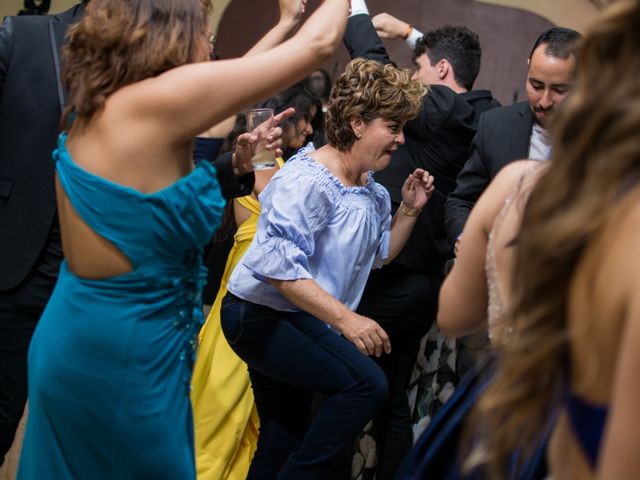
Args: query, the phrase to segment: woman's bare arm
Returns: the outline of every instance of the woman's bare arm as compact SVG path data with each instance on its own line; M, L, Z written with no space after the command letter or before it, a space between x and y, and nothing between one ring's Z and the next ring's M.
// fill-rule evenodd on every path
M391 262L400 252L406 243L416 223L417 216L411 216L405 215L401 210L408 207L409 211L421 210L428 201L434 190L434 178L429 173L422 169L416 169L406 180L402 188L402 196L404 206L399 208L396 212L392 220L389 251L389 255L384 264L387 264Z
M622 321L618 322L620 314L613 313L617 318L609 318L605 315L599 319L617 330L621 324L622 328L616 350L610 353L614 354L615 364L609 406L609 411L600 453L596 478L609 480L640 478L640 350L637 343L640 338L640 270L640 258L637 254L637 246L640 239L640 231L638 227L640 220L640 207L633 207L624 221L616 223L616 238L608 242L606 254L613 267L606 281L607 297L611 302L619 296L621 300Z
M302 16L306 9L307 0L279 0L280 17L278 23L249 50L244 56L250 56L265 52L281 43L299 26Z
M366 317L360 315L350 310L343 304L326 292L315 280L305 279L286 281L270 279L269 283L275 287L285 298L298 307L325 322L335 327L365 355L374 355L378 357L384 352L391 353L391 347L387 334L378 323Z
M302 15L306 8L307 0L280 0L279 4L280 10L280 15L278 23L249 50L243 57L247 57L265 52L281 43L299 26ZM207 138L216 138L225 137L232 130L235 125L236 114L234 114L218 123L199 136Z
M465 226L464 234L461 238L459 252L453 268L445 280L440 293L437 323L439 327L446 336L458 337L473 333L486 326L488 298L487 281L485 271L485 262L487 250L488 237L496 218L509 194L514 191L525 170L530 168L534 161L521 161L512 163L503 168L489 185L474 207Z
M124 88L112 95L107 103L107 110L116 118L122 129L122 121L138 125L137 133L142 135L141 128L152 137L176 144L188 141L214 124L297 81L331 55L345 28L348 5L347 0L326 0L291 39L264 52L239 59L197 63L173 69L159 76Z

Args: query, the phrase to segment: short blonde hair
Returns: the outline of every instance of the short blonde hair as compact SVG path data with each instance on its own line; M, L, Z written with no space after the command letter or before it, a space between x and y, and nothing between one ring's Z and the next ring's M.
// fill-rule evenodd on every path
M352 146L356 139L350 124L351 117L359 115L367 123L379 118L400 123L404 123L413 118L419 113L423 96L428 92L426 88L420 81L412 80L410 71L397 68L390 64L383 64L375 61L358 58L351 61L332 89L327 113L326 128L328 143L341 151L346 151Z

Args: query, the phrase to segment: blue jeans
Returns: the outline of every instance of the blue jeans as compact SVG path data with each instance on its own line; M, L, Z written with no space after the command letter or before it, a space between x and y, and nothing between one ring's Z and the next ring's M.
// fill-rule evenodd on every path
M372 359L364 355L352 344L327 327L325 323L305 312L282 312L246 301L229 294L223 300L221 312L222 329L231 347L248 365L261 426L257 449L247 479L326 479L332 463L346 446L351 444L366 424L380 409L386 400L388 387L385 375ZM321 392L328 396L311 423L311 404L313 392Z

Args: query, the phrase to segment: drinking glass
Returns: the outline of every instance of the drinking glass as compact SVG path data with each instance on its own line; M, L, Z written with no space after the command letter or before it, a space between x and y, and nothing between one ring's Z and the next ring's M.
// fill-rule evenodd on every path
M257 141L252 145L252 158L251 160L254 170L266 169L275 167L275 153L271 150L267 150L266 145L270 142L266 139L273 127L273 118L274 114L273 109L269 108L250 109L246 114L247 130L257 137Z

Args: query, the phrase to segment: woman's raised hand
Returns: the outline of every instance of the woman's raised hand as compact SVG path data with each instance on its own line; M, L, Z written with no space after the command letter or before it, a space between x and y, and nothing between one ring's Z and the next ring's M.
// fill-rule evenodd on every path
M391 345L387 334L378 323L373 320L353 312L352 315L340 326L343 336L352 343L365 355L374 355L379 358L383 352L387 354L391 352Z
M306 10L307 0L279 0L280 17L282 21L299 22Z
M253 171L253 166L251 160L253 153L252 147L258 138L250 133L244 133L239 135L236 141L236 147L232 159L232 166L239 176ZM281 156L282 152L281 148L283 143L282 137L283 131L279 125L286 119L295 114L295 109L291 107L274 116L272 121L271 130L268 137L270 142L266 148L270 150L275 150L277 156Z
M409 175L402 188L402 201L408 208L418 210L422 208L427 202L433 193L435 188L434 185L434 177L424 170L419 168Z

